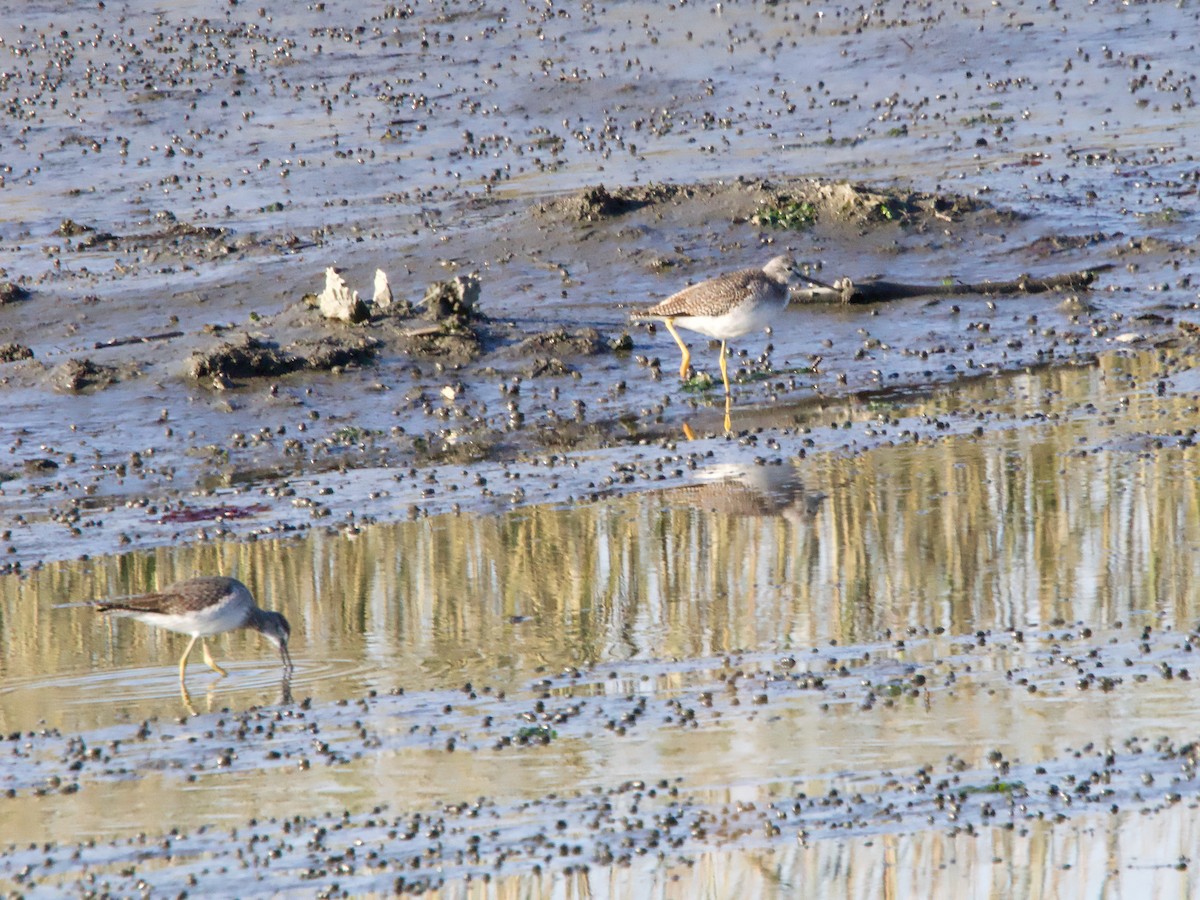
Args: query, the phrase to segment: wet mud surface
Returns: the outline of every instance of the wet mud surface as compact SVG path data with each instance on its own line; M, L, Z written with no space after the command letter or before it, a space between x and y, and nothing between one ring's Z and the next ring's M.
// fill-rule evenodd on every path
M467 685L458 691L412 697L372 693L321 709L291 704L113 729L93 734L91 743L54 734L10 736L25 781L6 790L47 800L139 777L190 782L219 778L243 790L286 776L293 786L364 765L364 758L412 757L411 778L448 754L500 772L529 764L522 754L581 755L606 762L609 780L517 800L494 793L393 810L390 801L353 815L294 813L301 805L274 797L274 815L229 828L173 828L158 844L172 863L160 874L144 838L81 846L54 843L10 850L6 864L18 883L49 887L82 866L121 894L144 878L159 891L183 890L235 844L239 861L269 890L338 889L354 893L436 889L448 883L560 868L565 878L594 868L629 867L649 856L661 867L684 867L712 848L760 849L840 839L843 834L900 835L932 830L951 836L999 827L1027 839L1040 824L1091 814L1116 817L1125 807L1146 815L1182 803L1194 779L1200 746L1161 736L1131 737L1119 746L1066 746L1064 758L1033 763L1007 757L1001 736L982 761L947 755L935 764L917 763L938 744L936 734L900 752L877 753L886 770L836 770L797 780L797 755L783 749L816 717L881 735L895 719L924 714L945 724L985 697L1013 717L1037 716L1040 708L1085 690L1142 694L1159 701L1163 679L1189 680L1190 645L1197 635L1103 634L1084 628L1033 638L1016 631L957 641L913 634L881 644L823 648L796 655L740 654L679 664L632 664L546 676L513 695ZM743 731L766 737L773 750L729 785L696 784L646 760L672 746L706 756Z
M1068 8L972 4L813 9L792 4L401 4L369 10L334 2L273 9L246 4L162 4L155 12L41 3L0 24L0 440L0 738L0 889L20 894L246 891L301 896L406 892L709 896L855 893L853 871L899 896L960 896L964 885L1066 896L1153 886L1162 895L1194 893L1195 804L1196 460L1195 10L1165 3ZM964 285L1096 271L1090 286L1037 294L923 296L873 304L793 302L769 332L733 342L733 434L724 433L716 347L688 332L698 377L681 385L674 341L628 315L693 282L784 253L821 283ZM237 575L293 622L296 675L284 683L252 636L221 639L230 678L192 673L190 710L177 693L177 639L51 606L218 572ZM319 297L331 265L363 302L355 324L323 317ZM378 271L386 272L392 303L376 302Z

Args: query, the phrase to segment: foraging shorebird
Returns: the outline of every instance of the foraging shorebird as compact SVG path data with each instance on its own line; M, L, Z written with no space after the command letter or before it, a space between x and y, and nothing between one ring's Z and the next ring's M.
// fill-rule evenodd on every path
M660 319L683 352L679 378L686 381L691 353L676 329L676 325L721 341L720 366L726 397L725 430L731 431L730 406L731 393L726 360L727 341L764 328L775 323L777 314L786 307L789 296L789 282L798 270L789 256L776 256L760 269L749 268L736 271L687 287L648 309L632 311L632 318Z
M161 591L71 605L85 605L114 616L134 618L147 624L190 635L191 639L179 661L179 679L183 685L187 660L197 640L201 640L205 664L223 676L229 674L213 660L206 642L207 637L242 628L257 630L278 647L285 670L290 673L292 664L287 645L290 635L290 625L281 613L259 609L249 589L241 582L231 577L213 576L194 578L172 584Z

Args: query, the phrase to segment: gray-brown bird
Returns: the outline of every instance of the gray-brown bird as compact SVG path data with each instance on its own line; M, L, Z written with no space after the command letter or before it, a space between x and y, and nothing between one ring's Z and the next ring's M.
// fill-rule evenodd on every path
M212 659L206 637L241 628L251 628L261 633L279 649L285 669L290 672L292 664L287 644L290 637L290 625L281 613L259 609L248 587L236 579L222 576L209 576L180 581L156 592L101 600L85 604L113 616L133 618L147 624L190 635L191 639L179 661L179 679L183 683L187 660L197 640L201 640L205 663L224 677L228 673Z
M632 311L632 317L658 319L664 323L682 352L680 379L686 381L691 353L676 329L675 325L721 340L720 366L726 397L725 430L731 430L729 406L731 394L726 361L727 341L775 324L779 313L786 307L789 297L789 283L798 270L789 256L776 256L760 269L749 268L736 271L687 287L648 309Z

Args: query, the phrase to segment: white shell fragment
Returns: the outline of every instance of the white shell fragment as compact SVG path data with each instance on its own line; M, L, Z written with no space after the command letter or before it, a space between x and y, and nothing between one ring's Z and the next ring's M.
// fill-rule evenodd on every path
M376 308L381 310L390 308L393 302L393 296L386 273L381 269L377 269L375 274L374 285L374 290L372 303Z
M333 267L327 267L326 272L326 282L324 290L317 296L321 314L327 318L354 323L364 321L369 315L366 305L359 298L357 292L349 289L344 280Z

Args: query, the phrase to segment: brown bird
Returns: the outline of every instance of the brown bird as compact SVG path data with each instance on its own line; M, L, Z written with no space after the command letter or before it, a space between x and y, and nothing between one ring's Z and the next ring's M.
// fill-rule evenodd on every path
M691 356L675 325L721 340L720 366L726 397L725 430L731 431L729 407L731 394L726 361L727 341L777 323L777 315L786 307L789 297L789 282L798 270L789 256L776 256L760 269L749 268L736 271L687 287L648 309L632 311L632 317L662 320L682 352L680 379L686 380Z
M179 677L182 685L188 658L198 638L202 644L205 663L222 676L229 674L213 660L206 642L207 637L241 628L257 630L278 647L286 671L291 672L292 664L287 645L290 637L290 626L283 614L259 608L248 588L235 578L220 576L194 578L172 584L161 591L71 605L87 605L117 617L130 617L145 623L192 636L179 662Z

